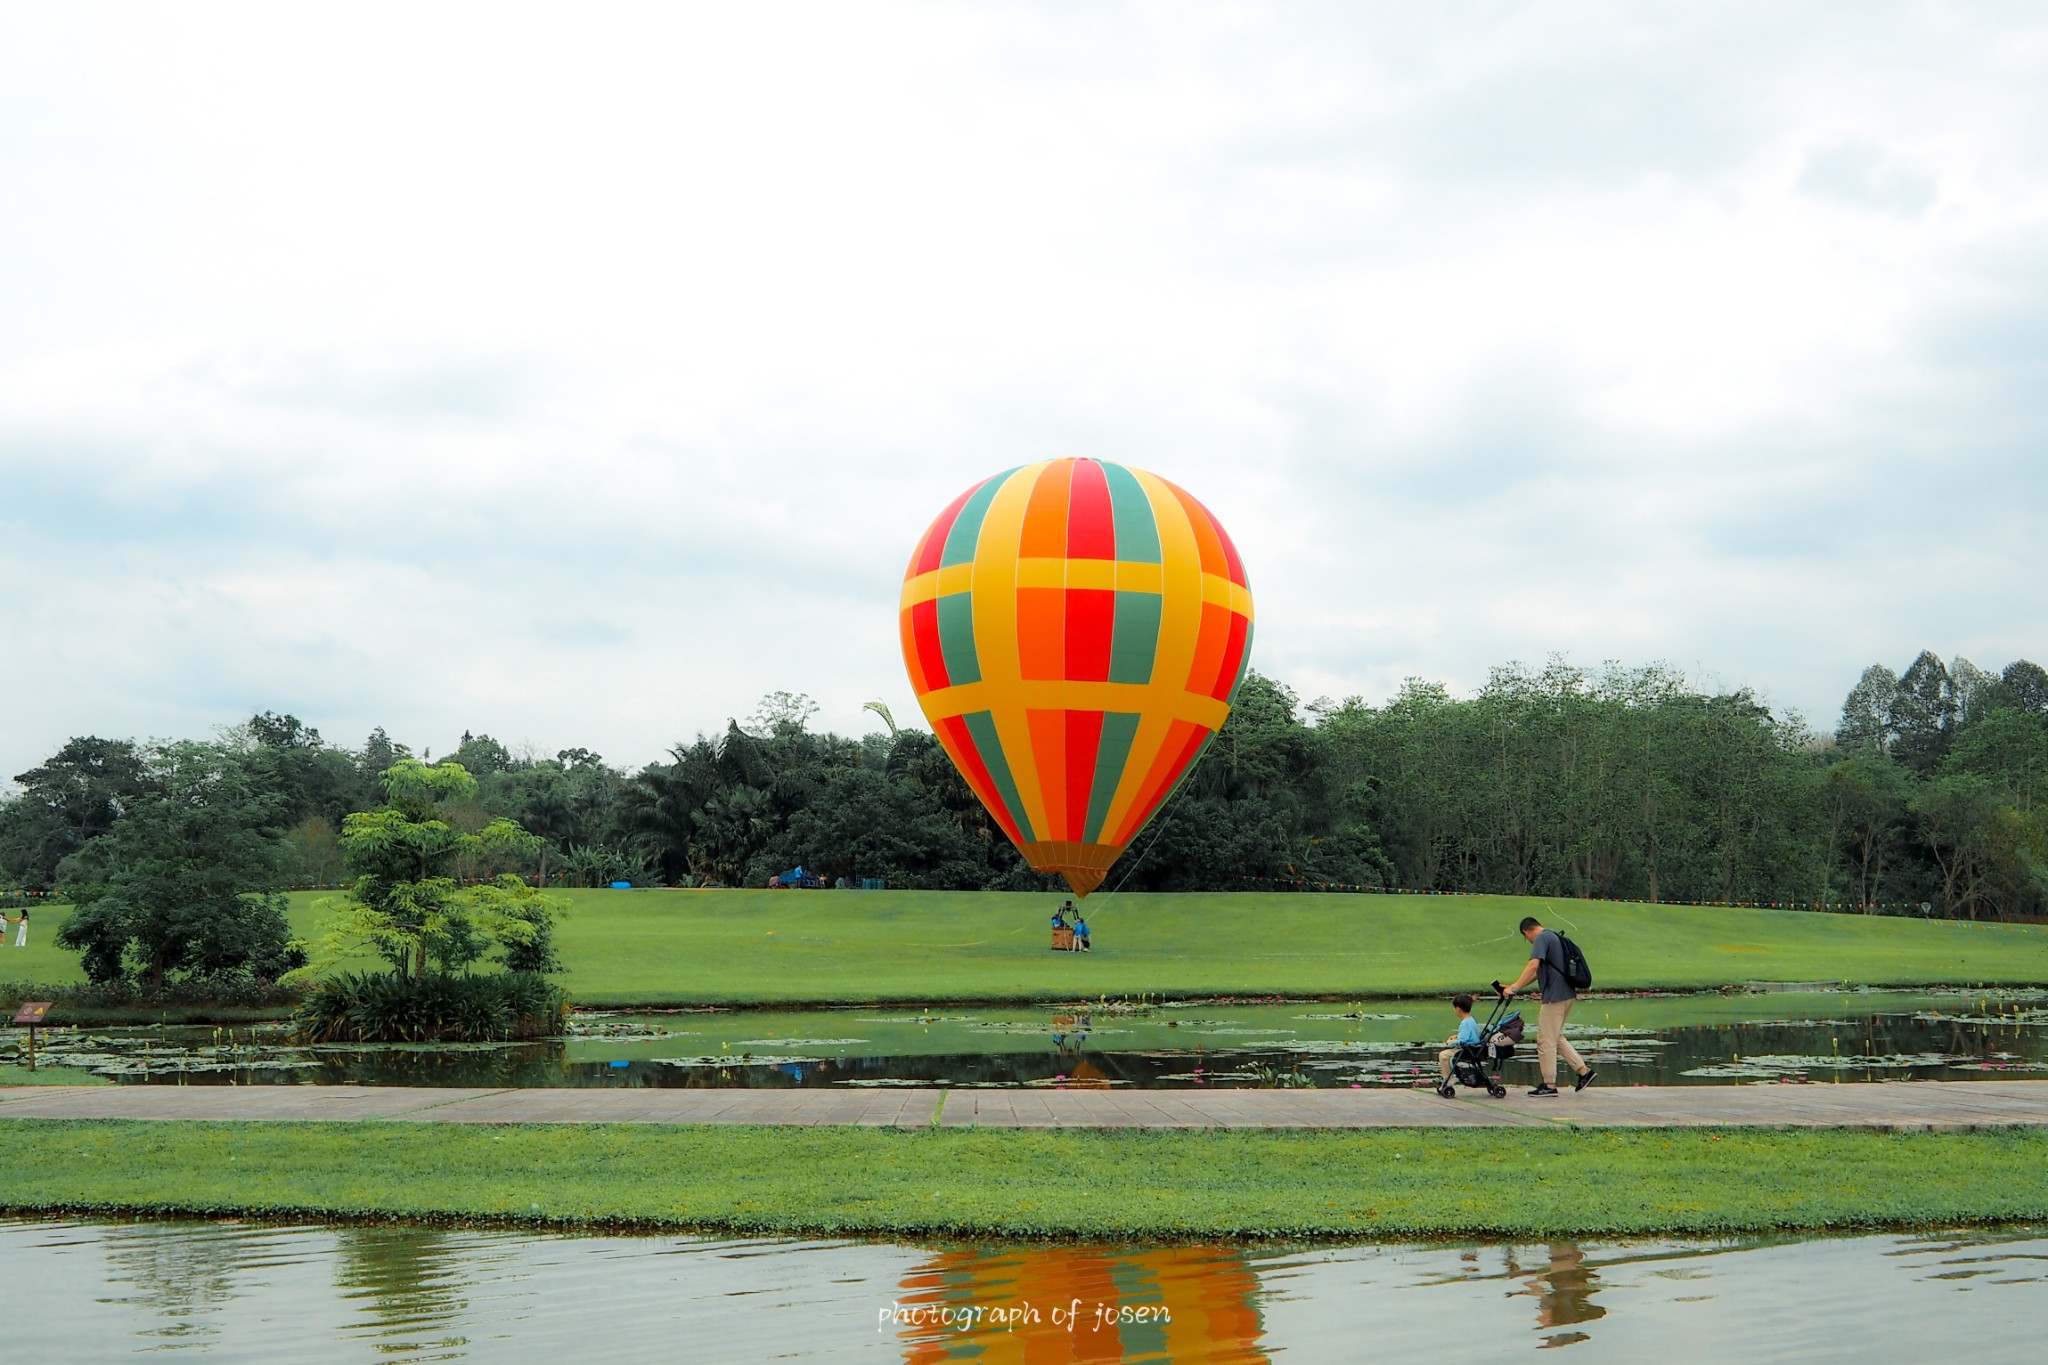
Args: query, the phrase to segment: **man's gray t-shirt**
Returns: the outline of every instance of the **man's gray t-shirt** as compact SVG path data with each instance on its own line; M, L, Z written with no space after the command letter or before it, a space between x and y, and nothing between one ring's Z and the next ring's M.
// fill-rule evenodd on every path
M1565 957L1558 935L1548 928L1542 928L1531 943L1530 958L1539 963L1537 978L1542 1003L1550 1003L1576 999L1577 995L1564 970Z

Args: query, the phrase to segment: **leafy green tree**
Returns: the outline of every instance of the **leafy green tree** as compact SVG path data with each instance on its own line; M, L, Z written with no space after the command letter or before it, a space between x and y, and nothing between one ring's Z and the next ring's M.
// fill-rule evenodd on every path
M705 737L672 750L673 763L648 767L622 793L623 823L638 846L660 862L670 878L688 877L705 884L734 886L746 884L753 864L787 828L792 817L818 799L834 771L862 765L863 752L857 743L806 734L796 718L784 716L765 737L731 722L716 741ZM763 712L790 709L772 696L763 703Z
M2006 667L2001 676L2002 682L2016 705L2038 717L2048 718L2048 671L2028 660L2018 660Z
M1952 790L1945 788L1942 801L1924 811L1928 848L1942 872L1945 901L1957 884L1969 889L1988 912L2010 918L2037 915L2048 906L2048 723L2014 705L1977 715L1961 729L1940 770L1940 783L1985 783L1986 801L1964 800Z
M1894 752L1899 761L1921 773L1932 772L1952 742L1960 711L1954 678L1946 664L1931 651L1923 650L1901 677L1890 716L1890 727L1896 736Z
M1943 773L1969 773L1992 781L2006 803L2028 814L2048 807L2048 722L2016 708L2004 708L1987 714L1963 729L1943 764Z
M318 731L293 716L266 711L251 717L239 730L259 785L283 799L285 822L289 827L314 818L335 826L350 812L371 803L377 793L374 782L365 781L352 754L326 746Z
M1823 788L1829 834L1828 845L1837 866L1846 873L1844 890L1851 901L1864 908L1884 900L1884 875L1896 857L1913 793L1914 774L1872 752L1857 752L1829 766L1824 773Z
M516 767L514 758L504 745L487 734L473 735L465 732L456 752L445 761L458 764L474 777L480 780Z
M1468 805L1474 793L1468 776L1477 760L1471 709L1453 701L1443 685L1410 677L1387 707L1377 711L1356 698L1322 709L1318 726L1331 767L1330 781L1381 833L1391 865L1386 883L1436 890L1451 878L1468 824Z
M1844 748L1862 748L1888 755L1895 738L1892 728L1894 708L1899 690L1899 676L1883 664L1871 664L1845 699L1841 718L1836 731L1836 742Z
M461 859L531 854L536 841L512 821L499 818L470 833L450 822L447 808L474 801L477 781L453 761L430 767L410 758L400 760L383 776L388 804L377 810L351 814L344 823L340 844L357 879L326 927L323 948L333 956L370 948L385 959L398 975L420 982L431 967L444 972L467 970L496 945L508 959L517 959L543 938L556 903L512 874L485 885L462 889L453 874Z
M517 763L480 781L477 807L485 814L512 818L541 840L538 864L540 884L547 885L550 866L572 845L595 846L623 843L623 834L613 826L623 776L604 765L600 756L586 749L563 750L554 758Z
M131 803L149 792L150 778L143 756L132 742L88 737L73 738L45 763L14 778L23 791L0 812L0 864L13 882L23 887L46 890L56 886L59 863L111 829Z
M1982 669L1966 658L1958 656L1949 667L1950 691L1955 707L1955 727L1958 732L1969 723L1999 706L2007 704L2007 690L2001 678Z
M101 985L135 977L150 987L161 987L169 976L212 977L240 974L271 980L304 963L304 953L290 939L282 894L289 857L277 826L281 802L259 791L246 754L220 744L175 743L150 754L148 793L130 798L127 812L111 829L90 841L62 864L61 887L76 909L55 936L59 946L79 952L88 978Z
M809 721L818 711L818 704L805 694L777 691L765 696L749 719L745 729L748 734L760 739L768 739L804 731Z
M547 859L550 848L565 846L578 832L579 820L568 782L557 764L530 770L519 797L518 813L520 824L538 839L538 882L545 887L547 880Z
M298 823L286 832L285 840L297 857L305 881L315 886L324 887L338 881L345 867L339 839L334 829L324 818L312 817Z
M975 840L958 826L934 794L862 766L836 770L828 781L823 797L792 816L787 831L750 865L747 881L764 885L767 877L799 864L828 878L884 878L893 888L946 889L981 882L982 849Z
M1942 914L1953 917L1976 918L1988 899L1987 892L2000 849L2003 808L1993 784L1979 776L1965 773L1942 776L1930 782L1913 801L1913 810L1922 823L1926 843L1939 869Z
M59 864L77 847L75 833L68 825L62 812L28 794L24 794L0 801L0 890L30 889L45 892L54 886Z
M382 775L401 759L412 756L409 747L392 740L380 725L367 737L362 748L355 756L358 774L375 788L381 783Z
M1347 790L1331 760L1332 743L1297 714L1298 699L1289 688L1254 671L1241 684L1231 716L1113 871L1109 885L1151 890L1235 889L1267 880L1380 885L1391 875L1367 818L1365 794Z

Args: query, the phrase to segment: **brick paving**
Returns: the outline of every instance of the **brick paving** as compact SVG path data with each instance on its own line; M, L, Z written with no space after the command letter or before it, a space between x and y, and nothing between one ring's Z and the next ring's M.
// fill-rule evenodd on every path
M1465 1091L1450 1101L1423 1090L1176 1090L880 1087L824 1090L480 1088L325 1086L172 1086L0 1087L0 1118L324 1121L418 1121L481 1124L578 1123L830 1125L1055 1129L1320 1129L1585 1126L1678 1127L1707 1125L1938 1130L2048 1125L2048 1080L1601 1088L1536 1100L1515 1089L1502 1101Z

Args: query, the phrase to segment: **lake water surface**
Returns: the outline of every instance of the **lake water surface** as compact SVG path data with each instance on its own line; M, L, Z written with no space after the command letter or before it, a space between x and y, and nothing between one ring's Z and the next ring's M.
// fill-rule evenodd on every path
M1229 1248L1224 1246L924 1246L866 1242L561 1235L388 1226L274 1226L241 1223L0 1220L0 1336L11 1360L93 1360L181 1351L221 1360L853 1360L923 1362L1441 1361L1564 1347L1578 1360L2037 1359L2048 1302L2048 1227L1819 1238Z
M1213 999L1139 1003L1108 1001L1039 1008L948 1006L790 1011L687 1011L579 1015L571 1038L517 1046L303 1047L284 1029L53 1029L44 1036L43 1061L126 1083L327 1083L512 1086L837 1087L935 1084L1168 1088L1296 1085L1331 1087L1425 1085L1454 1018L1446 1002L1429 1000L1259 1001ZM1720 1084L2048 1076L2048 992L2010 991L1789 991L1588 997L1573 1013L1567 1035L1601 1068L1603 1084ZM1529 1044L1504 1072L1510 1083L1533 1078L1533 1026Z

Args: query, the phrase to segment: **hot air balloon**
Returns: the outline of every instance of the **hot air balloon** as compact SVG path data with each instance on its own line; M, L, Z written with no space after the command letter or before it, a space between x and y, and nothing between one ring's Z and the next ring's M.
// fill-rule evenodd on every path
M989 478L960 495L930 524L911 559L901 594L900 631L909 678L932 729L966 781L1033 868L1063 875L1078 896L1091 893L1183 778L1223 724L1247 666L1254 609L1242 560L1215 517L1186 491L1147 471L1086 457L1029 464Z

